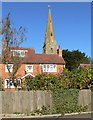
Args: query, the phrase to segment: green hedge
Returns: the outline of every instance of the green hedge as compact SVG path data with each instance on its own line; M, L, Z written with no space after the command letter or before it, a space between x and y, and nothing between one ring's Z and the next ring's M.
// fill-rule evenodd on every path
M59 89L55 91L53 91L53 104L52 113L54 113L59 114L59 113L63 115L63 114L68 113L78 112L85 111L87 110L87 106L85 106L83 107L78 105L78 100L79 90L75 89L64 89L64 90Z
M64 69L64 72L62 74L58 75L47 74L43 74L37 75L37 76L33 78L28 78L27 76L26 81L26 89L29 90L48 90L63 89L80 89L78 90L84 89L88 89L93 90L93 68L92 70L90 69L83 69L79 70L69 71L66 69Z

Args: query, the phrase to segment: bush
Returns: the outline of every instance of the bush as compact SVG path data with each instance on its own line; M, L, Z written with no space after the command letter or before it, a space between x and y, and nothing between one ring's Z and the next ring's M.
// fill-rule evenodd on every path
M51 91L58 89L89 89L93 90L93 70L89 69L83 69L79 70L69 71L65 69L63 73L62 74L62 75L45 74L41 74L36 76L37 77L31 78L26 78L26 84L27 90L53 90Z
M79 90L84 89L88 89L93 90L93 69L82 69L78 70L79 69L72 71L64 71L60 78L61 80L61 88L66 89L81 89Z
M60 90L61 89L54 91L53 94L53 111L51 112L55 113L59 114L59 113L63 115L66 113L70 113L77 112L86 111L87 109L88 108L84 106L84 107L78 105L78 98L79 90L75 89L68 89Z
M27 90L51 90L56 89L56 86L57 88L59 83L58 80L59 82L59 77L55 75L49 74L41 74L39 75L35 76L37 77L32 78L28 79L30 78L26 78L26 82Z

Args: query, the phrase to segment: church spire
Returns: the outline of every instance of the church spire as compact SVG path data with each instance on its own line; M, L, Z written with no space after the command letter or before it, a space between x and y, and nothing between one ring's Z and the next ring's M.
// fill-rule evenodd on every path
M55 39L54 30L52 19L52 16L50 6L48 6L49 8L48 17L48 21L46 29L45 40L43 48L43 53L48 54L57 54L57 50L58 46Z
M51 7L52 6L48 5L49 10L49 14L51 14Z

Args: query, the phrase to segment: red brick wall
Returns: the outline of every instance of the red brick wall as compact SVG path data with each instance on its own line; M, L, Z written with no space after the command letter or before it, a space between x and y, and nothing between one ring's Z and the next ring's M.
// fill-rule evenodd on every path
M32 74L34 75L41 74L43 73L42 64L30 64L33 65L33 70ZM20 68L19 67L17 74L15 75L19 78L25 75L26 65L24 64L22 64ZM9 78L9 73L7 72L5 72L5 64L0 64L1 71L2 75L2 78L3 80ZM60 73L63 71L64 67L63 65L57 65L57 73L55 74ZM52 72L52 74L53 74L53 73Z
M31 74L35 75L42 74L43 73L42 64L32 64L33 66L33 72ZM15 75L19 78L20 78L25 75L26 65L27 64L22 64L18 70L17 74ZM5 64L0 64L1 72L3 82L4 80L9 78L9 73L7 72L5 72ZM52 74L58 74L62 73L62 72L64 68L64 66L62 65L57 65L57 72L54 73L53 71Z

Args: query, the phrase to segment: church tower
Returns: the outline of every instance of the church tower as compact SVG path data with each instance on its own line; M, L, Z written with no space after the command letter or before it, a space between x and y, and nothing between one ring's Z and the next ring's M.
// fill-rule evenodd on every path
M43 53L48 54L57 54L58 45L57 45L55 37L53 24L52 19L51 10L49 6L48 19L48 21L46 31L44 44L43 49Z

